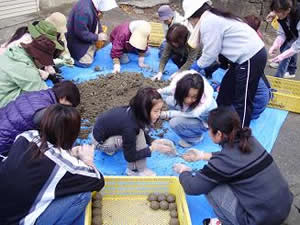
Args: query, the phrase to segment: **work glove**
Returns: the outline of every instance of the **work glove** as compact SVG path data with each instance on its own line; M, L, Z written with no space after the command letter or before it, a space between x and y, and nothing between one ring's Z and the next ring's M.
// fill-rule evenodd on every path
M113 73L120 73L121 66L119 65L121 64L114 64L113 69Z
M94 156L95 146L93 145L89 145L85 144L82 146L77 146L72 148L71 153L73 156L79 159L85 163L85 164L89 166L94 167Z
M39 69L39 73L42 80L47 80L49 76L49 73L43 70Z
M160 119L164 120L168 120L169 118L169 112L167 111L161 111L160 115Z
M269 60L270 62L274 62L276 63L280 62L285 59L290 57L297 53L293 48L289 48L289 49L285 51L281 54L277 56L276 57Z
M104 32L102 32L98 34L98 41L107 41L108 39L108 37L106 33Z
M152 81L159 80L161 80L163 73L162 72L158 72L156 75L151 78Z
M182 158L186 161L189 162L193 162L201 160L203 160L204 156L204 152L202 151L201 151L194 149L190 149L190 150L183 154Z
M155 143L155 144L159 144L163 145L168 146L172 149L172 152L169 153L172 155L176 155L177 151L176 152L176 148L174 144L171 140L167 139L157 139L153 141L152 144Z
M179 174L182 173L186 171L191 171L193 170L189 167L181 163L177 163L173 165L173 170L177 173Z
M151 151L155 151L159 152L163 154L172 155L174 154L174 149L173 149L169 146L159 143L156 142L152 142L150 147Z
M146 57L142 56L139 56L138 61L138 63L139 67L144 68L150 68L150 66L146 64L144 64L144 58Z

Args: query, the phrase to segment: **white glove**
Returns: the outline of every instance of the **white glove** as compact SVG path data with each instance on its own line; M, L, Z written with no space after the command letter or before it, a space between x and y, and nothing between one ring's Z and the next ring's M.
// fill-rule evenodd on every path
M181 163L177 163L173 165L173 169L176 173L180 173L179 174L184 172L187 171L191 171L193 170L189 167Z
M56 72L54 68L52 67L54 66L49 65L51 66L45 66L44 70L50 74L55 74Z
M171 140L167 139L157 139L153 141L152 144L156 144L163 145L167 146L171 148L172 152L169 152L169 154L176 155L177 153L176 148L174 144Z
M106 33L102 32L98 34L98 41L107 41L108 39L108 37Z
M94 145L89 145L85 144L82 146L77 146L72 148L71 153L71 154L85 163L86 165L94 167L94 153L95 149Z
M183 154L182 158L186 161L191 162L200 161L198 160L203 160L204 158L204 153L205 152L194 149L190 149L189 151L184 154Z
M169 115L168 111L161 111L160 115L160 119L164 120L168 120L169 119Z
M43 80L47 80L48 76L49 76L49 73L43 70L40 70L39 68L39 73L42 79Z
M146 64L144 64L144 58L146 57L142 56L139 56L138 61L138 63L139 67L144 68L150 68L150 66Z
M163 154L174 155L174 149L169 146L159 143L155 142L152 142L150 147L151 151L157 151Z
M121 64L114 64L113 69L113 73L120 73L121 66L119 65Z
M163 73L162 72L158 72L156 75L151 78L152 81L159 80L161 80Z

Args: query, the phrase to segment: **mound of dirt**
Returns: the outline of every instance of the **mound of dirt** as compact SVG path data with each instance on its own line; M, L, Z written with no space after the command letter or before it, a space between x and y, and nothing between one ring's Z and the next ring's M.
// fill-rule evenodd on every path
M105 76L102 76L97 79L88 81L80 84L78 86L81 96L81 103L79 108L83 121L82 125L86 128L81 130L80 138L86 138L88 134L89 134L97 116L102 113L114 107L128 105L130 100L136 93L139 88L148 86L156 88L166 87L169 83L165 81L155 81L155 82L148 78L146 78L140 73L129 72L125 72L120 74L109 74Z

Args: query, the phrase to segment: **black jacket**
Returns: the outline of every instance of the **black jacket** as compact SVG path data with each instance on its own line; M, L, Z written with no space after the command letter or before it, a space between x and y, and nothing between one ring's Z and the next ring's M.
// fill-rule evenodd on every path
M98 116L96 122L94 126L93 133L95 140L101 144L107 139L112 136L122 136L123 141L124 155L126 161L130 162L134 162L138 160L146 158L151 156L151 152L148 146L144 149L137 151L136 148L136 137L139 133L140 129L144 129L138 123L132 110L127 106L122 107L117 107L110 110ZM150 144L152 140L149 135L145 131L145 136L147 144Z

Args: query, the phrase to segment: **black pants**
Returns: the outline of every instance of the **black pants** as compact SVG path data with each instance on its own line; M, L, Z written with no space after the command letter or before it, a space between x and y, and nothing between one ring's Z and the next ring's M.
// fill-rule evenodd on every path
M232 64L222 80L219 93L217 98L217 102L219 106L233 106L236 111L239 115L241 120L242 127L248 127L250 124L253 106L254 99L260 78L264 75L264 70L266 65L267 59L267 54L265 48L263 48L255 55L252 58L241 64Z

